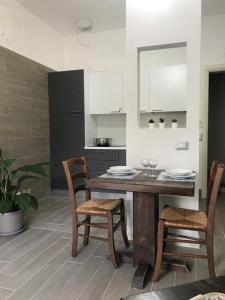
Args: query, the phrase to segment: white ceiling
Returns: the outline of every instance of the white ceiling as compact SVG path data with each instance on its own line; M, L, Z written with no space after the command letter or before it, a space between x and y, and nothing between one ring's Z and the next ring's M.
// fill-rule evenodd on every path
M57 31L64 35L70 35L74 33L78 25L83 18L90 18L93 22L93 31L102 31L125 27L126 0L16 0L32 13L45 22ZM225 14L225 0L202 0L202 16L208 16L218 14Z
M225 14L225 0L202 0L202 15L204 16L208 16L218 14Z
M32 13L45 22L57 31L64 35L68 35L73 34L79 21L83 18L90 18L93 22L94 25L93 28L94 31L102 31L125 27L125 10L126 0L16 0Z

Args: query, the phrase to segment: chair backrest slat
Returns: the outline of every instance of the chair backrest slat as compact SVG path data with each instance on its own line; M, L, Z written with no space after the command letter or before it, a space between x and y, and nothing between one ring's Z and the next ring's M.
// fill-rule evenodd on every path
M214 219L215 207L218 194L220 187L220 186L224 171L224 164L218 164L216 170L214 179L210 196L209 200L208 215L208 231L211 231L211 233L213 229Z
M72 158L67 160L67 162L69 166L74 165L83 165L84 164L84 160L81 158L83 157L79 158Z
M215 179L217 168L219 164L219 161L217 160L213 160L211 167L209 176L208 180L207 195L206 211L208 215L209 204L212 191L213 184Z
M85 191L86 196L86 200L89 200L91 195L90 193L90 189L88 189L85 187L87 179L89 179L89 175L88 171L87 164L85 157L80 157L82 158L73 158L68 160L62 161L67 181L69 192L71 203L72 210L75 211L77 207L76 198L76 193L80 191ZM84 180L84 184L79 185L75 187L75 180L79 178L83 178ZM81 172L72 172L71 168L77 166L77 165L81 167Z
M216 175L217 166L219 165L219 161L217 160L213 160L211 167L210 174L209 173L208 188L208 194L207 194L210 199L210 193L211 195L213 183Z

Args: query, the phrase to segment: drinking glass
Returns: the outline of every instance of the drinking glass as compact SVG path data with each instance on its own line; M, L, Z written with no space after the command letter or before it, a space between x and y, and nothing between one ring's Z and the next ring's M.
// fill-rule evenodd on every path
M141 163L145 169L145 172L143 174L144 176L148 176L150 174L147 173L147 169L149 166L149 159L143 159L142 158Z
M155 159L149 159L149 161L148 165L151 170L150 175L148 176L153 177L158 177L156 176L158 175L154 174L154 170L156 167L158 163L159 162Z

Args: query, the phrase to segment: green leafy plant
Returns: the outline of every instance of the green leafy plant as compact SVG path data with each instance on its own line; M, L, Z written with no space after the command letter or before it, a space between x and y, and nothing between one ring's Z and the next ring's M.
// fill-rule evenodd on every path
M150 118L149 123L155 123L155 122L152 118L151 120Z
M172 119L172 123L177 123L177 119Z
M159 120L159 123L164 123L164 118L161 117Z
M24 181L28 179L32 179L37 180L48 175L44 167L47 163L43 163L26 165L19 167L15 169L12 169L12 165L16 159L3 159L1 148L0 151L0 214L3 214L20 210L25 211L31 207L37 210L38 206L38 200L32 194L26 193L21 192L21 186Z

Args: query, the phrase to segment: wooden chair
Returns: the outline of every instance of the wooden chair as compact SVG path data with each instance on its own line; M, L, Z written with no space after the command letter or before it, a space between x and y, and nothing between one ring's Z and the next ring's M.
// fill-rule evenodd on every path
M209 203L207 212L181 208L171 207L167 207L162 211L158 225L157 255L155 268L152 281L154 282L158 280L162 259L163 256L190 257L207 259L208 263L209 277L215 277L215 271L213 249L213 236L214 214L216 201L221 181L224 171L224 165L215 161L212 166L208 188L208 201ZM176 242L184 243L205 245L207 249L207 255L197 255L188 253L170 252L165 252L164 243L178 243ZM206 237L205 239L196 238L177 234L168 233L168 228L175 229L180 229L204 232ZM163 233L166 232L166 235Z
M209 201L211 194L213 185L214 179L215 181L216 171L219 164L219 161L217 160L213 160L210 171L208 181L207 199L208 200L207 202L207 206L206 208L208 212L208 209Z
M99 200L91 199L91 191L84 186L89 176L89 174L86 159L83 157L79 158L75 158L63 161L63 165L67 180L71 203L72 213L72 256L77 256L77 246L78 236L82 236L84 245L88 244L90 238L106 241L108 241L109 250L113 264L115 268L119 266L119 263L114 244L114 233L121 225L122 234L125 245L129 248L129 244L126 231L124 202L123 199L103 199ZM105 229L108 231L108 238L104 238L90 235L90 227ZM76 194L80 191L85 191L86 197L86 201L77 207ZM107 222L103 223L97 223L91 222L91 216L97 216L106 218ZM85 183L81 185L75 186L76 180L80 179L81 177ZM120 217L119 221L115 224L113 222L113 215L119 215ZM85 226L84 234L77 233L80 226ZM85 219L79 222L78 219L78 215L85 215ZM76 167L81 167L81 172L75 172L72 170Z

